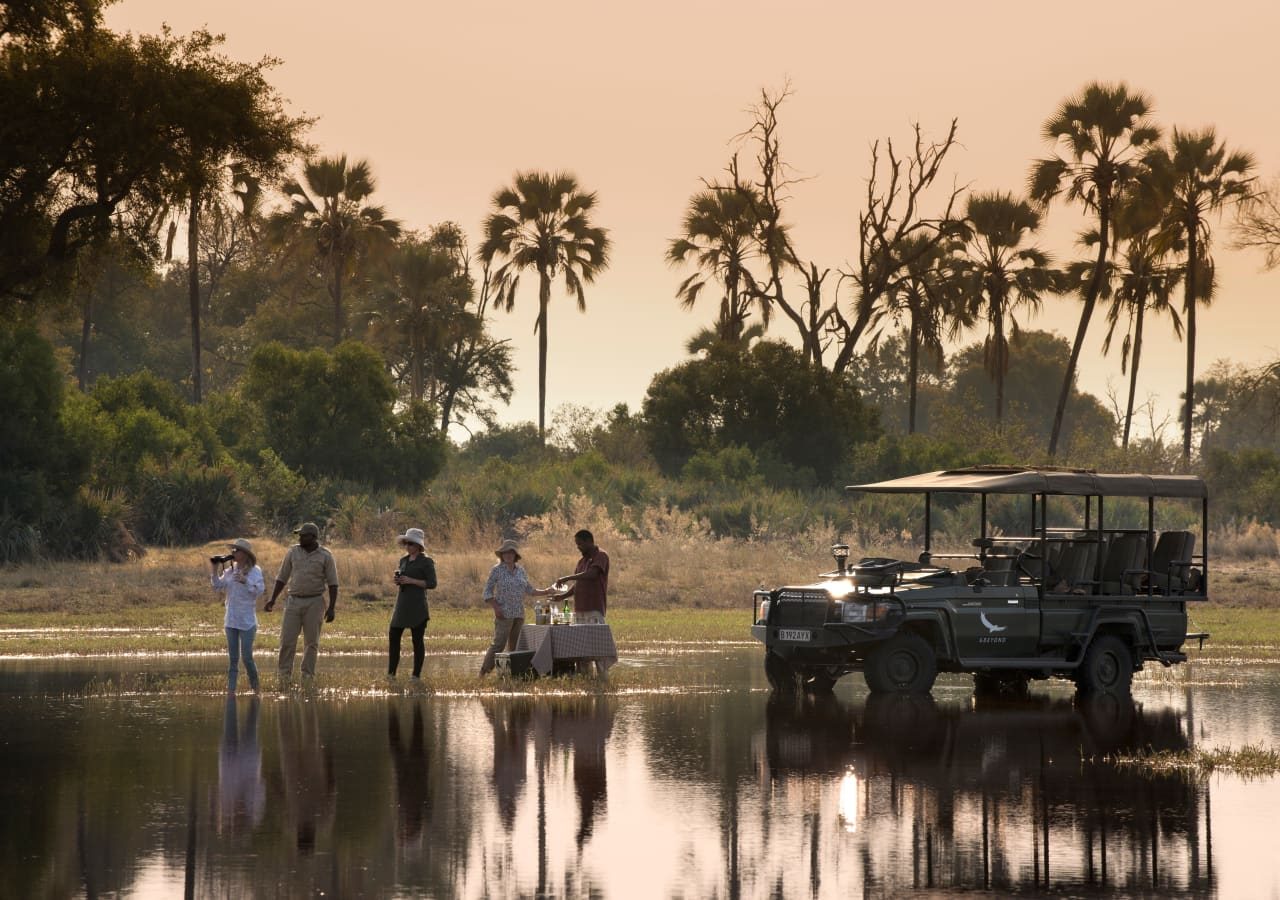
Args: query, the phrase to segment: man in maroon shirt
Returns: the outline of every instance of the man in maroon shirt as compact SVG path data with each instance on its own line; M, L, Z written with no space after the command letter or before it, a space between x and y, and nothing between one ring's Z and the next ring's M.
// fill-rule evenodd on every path
M573 596L575 619L578 624L601 624L605 622L609 568L609 558L606 552L597 546L590 531L584 529L577 532L574 537L581 556L572 575L557 579L558 584L573 583L570 588L557 597Z

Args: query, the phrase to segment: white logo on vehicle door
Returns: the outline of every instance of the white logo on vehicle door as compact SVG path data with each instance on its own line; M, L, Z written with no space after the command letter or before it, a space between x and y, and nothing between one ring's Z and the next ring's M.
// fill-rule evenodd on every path
M980 613L980 622L993 634L1006 630L1007 626L999 626L993 623L986 617L985 613Z

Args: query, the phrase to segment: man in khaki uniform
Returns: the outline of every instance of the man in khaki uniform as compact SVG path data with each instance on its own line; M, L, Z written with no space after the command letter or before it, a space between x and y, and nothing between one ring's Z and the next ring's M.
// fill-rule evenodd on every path
M339 582L333 555L318 543L319 529L314 523L306 523L294 532L299 535L299 543L289 549L282 562L270 600L264 606L264 612L270 612L281 592L289 586L281 627L279 658L279 672L282 678L291 678L299 631L304 636L304 654L301 669L304 676L314 676L322 621L334 622ZM327 611L323 604L326 588L329 597Z

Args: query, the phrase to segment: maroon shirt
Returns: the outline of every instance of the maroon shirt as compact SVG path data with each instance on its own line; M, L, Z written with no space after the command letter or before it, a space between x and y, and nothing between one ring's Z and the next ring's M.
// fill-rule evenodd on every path
M582 574L592 567L598 568L600 573L598 578L590 580L578 580L573 582L574 614L586 612L598 612L604 615L606 611L609 565L609 558L606 552L597 547L592 555L582 557L575 566L574 574Z

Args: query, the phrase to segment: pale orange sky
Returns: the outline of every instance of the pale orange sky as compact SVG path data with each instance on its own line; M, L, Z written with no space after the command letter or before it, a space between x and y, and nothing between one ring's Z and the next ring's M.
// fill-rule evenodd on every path
M673 291L686 272L668 269L663 254L700 179L718 175L761 87L777 87L790 78L795 94L782 110L783 153L809 181L796 187L789 215L801 254L836 268L855 257L855 223L872 140L888 135L904 142L915 119L937 136L957 116L960 142L949 173L978 190L1023 190L1030 160L1046 152L1038 130L1059 102L1091 80L1124 81L1153 98L1155 118L1165 127L1214 125L1231 146L1252 151L1265 178L1280 173L1280 123L1275 112L1280 78L1272 61L1280 28L1280 5L1269 2L1047 4L1011 2L889 4L721 2L544 2L538 4L299 0L122 1L106 13L111 28L153 33L165 22L181 33L203 25L227 35L226 53L246 61L270 54L284 60L271 79L298 112L320 117L310 136L321 152L369 159L380 184L374 199L412 228L454 219L476 240L492 194L520 168L567 169L600 195L598 223L612 230L613 265L588 291L588 314L556 292L549 327L548 416L565 401L603 409L622 401L637 409L653 373L684 360L684 340L715 315L710 297L691 313L679 310ZM1280 272L1260 273L1260 257L1228 251L1226 222L1217 229L1220 291L1213 307L1202 313L1197 370L1223 357L1251 364L1279 356ZM537 420L536 288L528 281L512 315L497 314L493 329L516 344L517 393L502 420ZM1156 394L1166 413L1178 403L1184 351L1163 320L1150 329L1139 395ZM1102 358L1103 317L1099 306L1082 358L1081 386L1103 396L1109 379L1123 392L1118 353ZM1055 204L1040 243L1060 259L1074 255L1078 215ZM1031 325L1073 336L1080 302L1053 300ZM793 328L779 315L770 336L792 339Z

